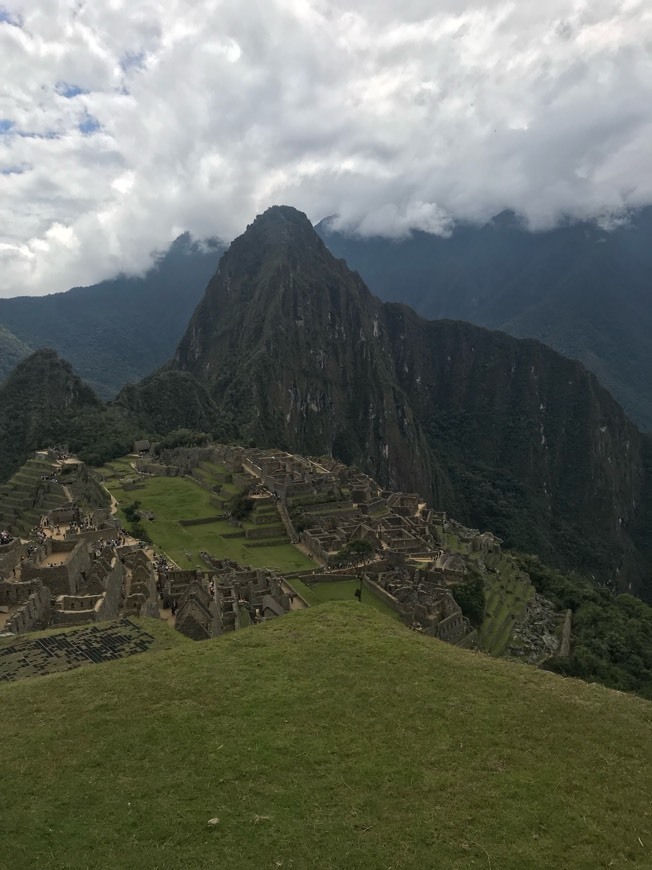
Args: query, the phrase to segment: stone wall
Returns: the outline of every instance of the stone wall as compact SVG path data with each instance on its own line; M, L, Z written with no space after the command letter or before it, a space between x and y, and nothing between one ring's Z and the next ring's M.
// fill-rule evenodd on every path
M246 529L245 534L246 538L254 540L258 539L286 537L286 528L282 525L278 525L274 526L264 526Z
M41 581L37 580L14 582L6 581L0 581L0 606L11 606L24 603L32 593L38 590L42 585Z
M155 476L182 476L184 472L181 467L169 465L164 465L156 463L141 461L136 461L136 467L139 472Z
M56 611L92 611L102 595L95 594L89 595L61 595L56 597L55 604Z
M72 531L68 530L66 533L66 539L73 542L82 541L92 542L99 541L106 541L116 537L116 530L114 526L113 528L98 529L82 531Z
M327 573L321 573L317 572L304 575L301 578L306 585L311 586L318 584L346 581L354 581L359 579L354 575L349 574Z
M571 648L572 612L572 610L568 609L566 612L562 629L561 640L558 656L567 658L570 656Z
M27 546L23 544L20 539L16 538L10 543L0 547L0 578L5 577L10 575L15 567L19 564L21 555L25 554Z
M403 613L403 609L399 601L375 582L366 573L363 577L363 585L375 594L393 610L402 615Z
M21 634L33 630L38 630L48 626L50 615L50 593L48 589L40 584L11 616L4 627L3 634Z
M78 519L79 513L78 509L75 509L70 506L51 509L48 513L48 517L51 525L53 526L62 523L68 523L73 520Z
M81 573L89 571L91 564L91 558L88 544L84 541L60 541L54 540L52 544L52 552L70 552L70 558L62 565L41 567L27 562L23 564L22 577L29 580L40 580L49 587L53 595L69 594L76 595L78 588L78 584Z
M183 519L177 520L182 527L188 527L207 524L215 523L226 519L228 515L224 514L216 515L191 519Z
M94 610L58 610L56 609L52 611L51 627L68 627L87 624L93 621Z
M470 627L468 621L460 612L454 613L438 622L436 628L436 636L441 640L451 643L456 643L461 640L469 633Z

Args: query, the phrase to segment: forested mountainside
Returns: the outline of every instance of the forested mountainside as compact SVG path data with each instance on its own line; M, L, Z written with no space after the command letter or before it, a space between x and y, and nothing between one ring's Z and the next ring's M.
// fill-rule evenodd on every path
M139 380L169 359L224 250L215 242L209 246L193 243L187 234L178 238L163 257L142 277L119 277L96 285L41 297L19 297L0 300L0 384L20 359L37 349L50 348L63 355L74 367L76 372L103 398L110 398L126 383Z
M158 404L170 408L164 385L175 369L195 376L205 387L222 425L245 441L313 453L330 452L347 462L356 463L393 488L416 491L469 524L497 532L509 546L540 554L547 560L612 577L618 575L620 587L641 589L649 573L647 558L638 547L648 516L642 517L650 482L644 459L644 439L613 398L580 363L565 358L536 341L524 341L462 323L424 320L404 305L383 304L369 292L360 277L331 255L304 215L286 206L265 211L230 247L208 287L170 366L158 375ZM129 414L142 403L137 387L117 400ZM183 425L182 415L168 423Z
M69 363L59 358L54 350L42 350L33 354L18 365L0 388L0 482L7 480L25 461L34 450L65 443L89 462L100 461L129 449L135 433L131 425L113 407L104 405L89 387L73 371Z
M635 212L627 223L608 231L590 223L571 224L546 232L528 233L511 213L504 213L483 226L458 225L447 238L416 232L404 240L353 237L334 231L327 219L316 228L335 256L345 258L350 268L358 270L373 292L384 300L407 303L424 317L461 319L490 328L503 330L514 336L536 338L567 356L578 359L594 372L640 427L652 432L652 267L652 207Z

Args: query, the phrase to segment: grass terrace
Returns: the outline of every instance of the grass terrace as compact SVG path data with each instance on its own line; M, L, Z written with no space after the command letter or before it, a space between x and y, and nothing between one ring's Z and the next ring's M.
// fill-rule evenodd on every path
M316 584L308 588L312 599L310 603L314 605L335 601L355 601L355 591L361 587L358 580L343 580ZM361 604L371 606L381 613L398 620L399 615L370 590L363 586L362 591Z
M219 558L229 558L253 567L270 568L281 572L312 569L316 567L314 562L285 540L273 539L262 547L245 538L245 530L255 524L249 522L241 530L222 520L191 526L181 526L179 520L215 517L222 511L212 501L212 494L195 480L187 477L138 477L126 460L118 460L99 469L105 484L119 504L118 515L125 525L124 506L139 500L142 509L154 514L154 521L143 520L143 524L157 549L163 551L182 568L205 567L198 556L201 551L207 551ZM122 483L123 472L127 478L137 478L143 488L124 490Z

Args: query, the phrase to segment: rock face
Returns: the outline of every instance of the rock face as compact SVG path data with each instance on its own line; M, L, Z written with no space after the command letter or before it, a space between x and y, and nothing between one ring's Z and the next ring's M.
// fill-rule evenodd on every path
M359 276L330 254L304 215L289 207L274 207L257 218L225 255L192 319L170 367L191 373L206 386L218 413L240 437L262 446L276 446L311 454L328 453L360 467L391 488L415 491L469 525L492 529L509 545L600 575L641 590L648 567L629 536L629 530L643 524L637 508L649 490L642 459L642 436L613 399L581 364L567 359L533 340L522 341L456 321L424 321L406 306L382 303L369 292Z
M514 336L538 339L563 354L576 358L597 376L644 431L652 431L652 343L648 340L652 330L652 207L631 212L627 221L604 230L593 222L566 224L545 232L528 232L514 214L505 212L482 226L458 224L446 238L417 231L401 241L345 235L334 230L334 220L324 220L316 228L334 255L346 259L351 268L358 270L372 291L382 299L407 303L423 317L461 319L487 328L503 330Z
M208 384L213 400L229 415L241 436L261 444L297 449L307 453L332 452L344 461L364 461L369 472L393 487L431 493L440 483L422 429L413 416L406 393L396 380L389 332L382 307L359 278L331 256L304 215L290 208L277 207L260 216L224 257L179 346L174 362Z

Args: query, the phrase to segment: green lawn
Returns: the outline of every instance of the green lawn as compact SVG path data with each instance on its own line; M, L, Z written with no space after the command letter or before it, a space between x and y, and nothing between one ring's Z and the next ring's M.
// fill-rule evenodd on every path
M279 571L308 570L315 567L314 563L289 543L260 547L248 547L244 538L227 539L223 535L238 531L225 521L196 526L181 527L178 520L214 516L220 512L210 501L210 493L201 487L192 479L184 477L143 477L144 489L124 491L117 480L108 480L106 485L119 503L121 520L126 523L123 511L124 506L138 500L142 508L155 514L155 521L142 521L157 548L161 549L182 568L206 567L199 558L199 553L204 549L218 558L231 558L243 564L255 567L268 567ZM192 554L188 559L186 553Z
M583 870L649 868L652 837L650 801L652 704L635 697L464 650L410 632L368 607L342 602L299 612L219 639L0 687L3 741L0 834L4 847L0 867L16 870L210 870L221 867L242 870L407 870Z
M361 586L357 580L349 580L315 584L310 589L314 604L319 604L331 601L355 601L355 591ZM394 611L371 591L363 586L361 603L373 607L382 613L395 619L399 618L398 614Z

